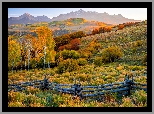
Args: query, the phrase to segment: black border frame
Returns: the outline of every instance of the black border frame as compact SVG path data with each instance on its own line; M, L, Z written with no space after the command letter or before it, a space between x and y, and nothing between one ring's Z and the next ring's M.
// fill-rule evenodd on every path
M151 51L152 45L152 2L2 2L2 51L2 100L2 112L152 112L152 49ZM147 8L147 38L147 54L148 59L147 66L147 71L148 69L147 76L148 74L147 85L148 96L147 103L147 107L69 107L71 108L65 107L40 107L36 108L36 107L31 108L27 107L18 107L20 108L12 107L8 107L7 99L8 93L7 89L8 83L8 79L6 75L8 73L7 69L8 67L5 61L7 61L7 52L6 50L8 49L7 42L7 37L8 26L6 26L8 23L8 8Z

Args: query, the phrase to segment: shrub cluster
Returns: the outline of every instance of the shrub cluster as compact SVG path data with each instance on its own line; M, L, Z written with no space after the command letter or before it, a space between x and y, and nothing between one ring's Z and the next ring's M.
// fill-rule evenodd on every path
M121 58L123 54L121 50L118 46L111 46L102 50L102 59L103 63L113 62L117 59Z
M58 73L70 72L73 71L78 70L79 66L77 60L71 59L66 59L68 60L64 60L60 62L57 68L58 69Z
M78 45L75 44L80 44L80 40L77 38L85 37L86 36L84 32L82 31L77 31L79 32L75 32L70 34L65 34L54 38L56 43L55 50L57 51L58 50L62 50L64 48L66 49L66 47L68 44L72 46L73 47L69 47L70 50L71 48L75 50L78 50ZM77 40L72 40L75 39ZM65 47L61 47L62 46L63 46ZM70 43L72 44L69 44Z
M61 53L62 58L65 60L69 58L76 59L77 59L81 56L80 55L77 51L73 50L65 50L64 48L64 50L57 53L55 57L56 61L60 56Z
M57 53L55 57L56 65L60 65L58 64L64 60L71 59L76 59L76 60L80 58L80 55L77 51L73 50L65 50L64 48L64 50Z
M94 64L97 66L101 66L102 64L102 57L96 57L94 61Z
M136 47L141 46L143 42L140 40L138 40L134 42L134 47Z
M100 50L98 49L102 49L102 48L101 44L97 42L98 41L94 39L94 40L91 41L88 45L86 49L86 50L91 52L92 53L96 53Z
M123 29L125 27L124 24L119 24L118 29L119 30Z
M83 66L87 64L88 63L86 59L84 58L79 58L77 61L79 66Z
M92 31L92 35L93 35L106 32L111 32L112 28L108 26L109 27L100 27L99 29L95 29Z

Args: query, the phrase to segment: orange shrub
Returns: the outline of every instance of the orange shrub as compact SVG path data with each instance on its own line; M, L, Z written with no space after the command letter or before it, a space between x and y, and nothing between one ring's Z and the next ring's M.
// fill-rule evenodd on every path
M104 32L111 32L112 28L110 27L104 27Z
M92 35L98 34L99 32L99 30L95 29L92 31Z
M123 29L124 27L124 25L123 24L119 24L118 29L119 30Z

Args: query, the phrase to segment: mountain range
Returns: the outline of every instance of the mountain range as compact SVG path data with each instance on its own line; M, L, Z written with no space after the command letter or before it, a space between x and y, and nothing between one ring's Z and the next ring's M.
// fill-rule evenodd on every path
M24 13L24 14L18 17L12 17L8 18L8 25L15 24L23 24L32 23L32 24L36 22L51 22L51 19L46 16L42 15L44 16L39 16L35 17L27 13Z
M54 17L51 19L46 16L42 15L44 16L39 16L35 17L27 13L25 13L22 15L18 17L12 17L8 18L8 25L15 24L23 24L32 23L32 24L36 22L44 22L61 21L66 20L70 18L83 18L90 21L98 21L103 22L109 24L114 24L114 25L123 23L128 22L138 22L142 21L140 20L129 19L124 17L120 14L116 15L109 15L108 13L104 12L105 13L100 13L93 11L85 11L81 9L80 10L73 12L72 12L65 14L60 14L59 16L55 17Z

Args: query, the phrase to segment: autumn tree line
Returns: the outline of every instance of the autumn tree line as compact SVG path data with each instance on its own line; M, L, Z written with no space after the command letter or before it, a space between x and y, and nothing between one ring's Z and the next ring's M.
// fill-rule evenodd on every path
M43 64L44 54L45 53L46 53L46 61L52 62L54 61L54 57L56 53L55 49L54 51L55 43L55 42L52 36L52 31L48 28L43 26L38 28L37 27L36 31L37 37L35 37L29 34L26 35L25 38L21 39L17 39L15 40L14 41L13 36L9 36L8 39L8 67L9 71L12 67L12 66L16 67L20 67L27 66L28 64L28 62L30 63L30 67L34 68L37 67L41 67ZM29 59L30 61L28 61L28 60L28 55L30 59ZM45 52L44 52L44 48L45 50Z
M100 27L100 28L93 29L92 33L89 35L93 35L101 33L110 32L112 31L112 28L116 28L115 32L118 30L122 30L123 28L128 27L135 25L138 25L140 23L138 22L128 22L126 23L120 24L113 27L108 26L104 27Z
M29 68L42 68L44 64L44 60L44 58L46 62L45 63L49 63L52 67L52 63L54 67L56 52L61 51L64 49L71 50L79 50L80 39L78 39L85 36L85 35L83 31L80 31L69 34L67 34L53 38L52 31L48 27L42 26L43 27L38 27L35 31L35 32L37 35L37 37L32 36L34 35L28 34L23 38L19 39L21 38L15 39L14 37L16 36L9 36L8 39L8 70L11 70L12 68L16 69L20 69L25 67L25 65L27 69L29 62L30 64ZM27 58L29 57L30 59Z
M80 49L80 45L81 43L80 38L87 36L83 31L80 31L69 34L64 34L64 35L53 38L52 31L47 27L43 26L36 28L35 32L38 36L35 36L28 34L23 38L21 39L14 39L14 36L9 36L8 39L8 70L15 69L21 69L26 67L27 68L30 63L29 68L43 68L44 64L44 62L49 65L50 65L50 67L58 66L59 63L64 60L67 62L70 63L71 60L68 62L68 60L66 61L66 57L68 59L76 58L74 59L79 59L77 64L75 61L75 64L82 65L87 63L87 59L91 57L92 53L96 53L98 50L98 48L101 48L101 45L94 40L88 45L86 49L82 50L78 50ZM100 33L109 32L113 29L110 27L100 27L99 30L95 29L92 31L92 35ZM121 24L117 25L118 29L119 30L125 28L123 27L131 26L136 24L138 23L124 23L126 24ZM106 58L103 59L107 62L114 61L114 58L109 58L105 60ZM116 55L115 54L115 58L121 57ZM73 68L77 68L76 66Z

